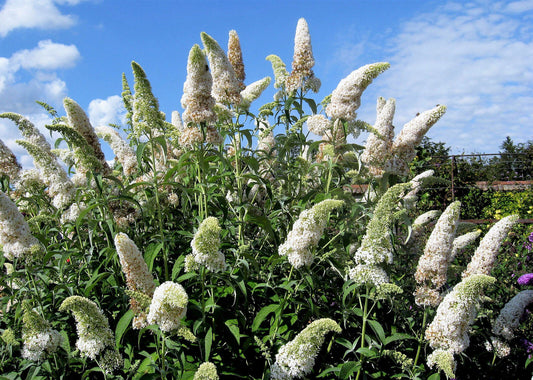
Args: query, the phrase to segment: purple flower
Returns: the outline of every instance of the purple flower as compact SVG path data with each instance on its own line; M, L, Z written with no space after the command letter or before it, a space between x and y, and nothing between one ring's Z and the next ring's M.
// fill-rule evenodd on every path
M528 238L529 242L533 243L533 231L529 236Z
M517 281L519 285L532 285L533 283L533 273L527 273L529 274L525 274L519 277Z

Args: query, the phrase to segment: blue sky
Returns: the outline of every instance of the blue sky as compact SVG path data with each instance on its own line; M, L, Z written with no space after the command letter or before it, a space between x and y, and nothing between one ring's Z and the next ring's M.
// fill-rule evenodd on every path
M294 35L298 19L303 16L309 25L316 64L313 71L322 81L321 91L316 97L318 101L330 93L345 76L362 65L382 61L390 62L392 67L374 81L363 96L358 118L374 124L376 97L395 98L397 104L394 122L397 134L402 126L417 114L440 104L448 106L447 114L428 132L432 140L445 142L455 152L495 153L507 135L518 143L533 140L533 0L501 1L366 0L292 1L217 0L189 1L151 0L0 0L0 112L11 111L23 114L42 127L48 119L34 101L41 100L53 105L63 114L62 99L66 96L73 98L87 111L94 126L120 122L123 112L120 99L122 72L133 82L130 64L133 59L145 69L161 108L169 118L173 109L182 112L180 100L186 75L187 54L192 46L200 42L200 32L206 31L225 49L229 30L236 29L240 38L248 83L272 74L270 63L264 59L269 54L279 55L289 67L292 60ZM0 137L20 158L25 166L32 162L14 141L20 137L17 129L10 121L0 120ZM271 100L274 90L271 86L257 102L262 104ZM357 142L364 143L364 135Z

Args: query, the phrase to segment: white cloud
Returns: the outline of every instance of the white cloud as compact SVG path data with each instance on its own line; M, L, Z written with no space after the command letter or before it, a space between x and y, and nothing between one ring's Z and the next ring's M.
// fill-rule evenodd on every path
M18 51L11 57L10 62L14 65L18 65L22 68L27 69L34 69L51 70L63 68L73 67L78 59L80 58L80 54L75 45L66 45L52 42L51 40L43 40L38 43L38 47L30 50L26 49Z
M4 37L13 30L23 28L58 29L72 27L75 23L74 16L62 14L55 4L54 0L7 0L0 12L0 36ZM66 3L76 3L71 1Z
M113 95L104 100L105 99L95 99L90 102L88 109L89 118L93 126L97 126L113 124L121 124L125 122L125 117L126 111L121 97L117 95Z
M449 3L431 13L422 14L403 25L399 33L391 42L391 69L375 82L379 95L397 98L395 123L398 129L418 113L431 108L438 104L445 104L449 108L445 116L431 129L428 135L434 139L446 142L454 152L471 151L492 153L498 150L499 145L508 134L517 141L524 141L532 138L533 112L533 36L529 23L530 13L516 14L517 9L530 10L531 1L522 1L509 4L504 8L501 3L476 2L464 3Z

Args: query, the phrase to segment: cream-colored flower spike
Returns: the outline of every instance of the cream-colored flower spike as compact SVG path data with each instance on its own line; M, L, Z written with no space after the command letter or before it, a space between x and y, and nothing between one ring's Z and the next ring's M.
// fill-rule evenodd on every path
M518 220L518 215L512 215L504 218L493 225L481 241L466 269L462 274L462 278L464 279L474 274L481 274L490 275L493 268L502 243L510 230Z
M311 39L307 22L303 17L298 20L295 36L294 47L294 53L292 65L292 71L286 83L287 92L290 93L296 89L304 87L306 79L307 80L314 77L312 69L315 63L312 51Z
M326 113L330 118L335 119L339 118L345 121L350 121L355 120L357 116L356 112L360 105L361 97L363 92L377 76L389 68L391 64L384 62L380 62L366 65L354 71L345 78L340 81L336 89L332 92L331 101L326 108Z
M238 105L241 101L240 90L241 92L241 85L227 56L217 42L210 36L206 32L201 32L201 38L206 50L210 66L213 79L213 84L212 93L217 102L227 105Z
M22 167L18 162L16 157L10 149L6 146L2 140L0 140L0 175L7 175L13 183L18 177L22 168Z
M38 254L43 251L41 243L31 234L29 226L13 201L4 193L0 191L0 242L4 256L11 261L16 258L31 261L35 259Z
M86 140L88 144L93 150L96 157L101 164L103 169L103 174L109 174L111 170L106 162L105 155L102 150L98 137L85 112L77 102L68 97L63 100L64 107L67 114L68 124L80 134Z
M235 72L236 77L239 81L241 90L243 90L247 86L244 84L245 76L245 71L239 37L235 30L231 30L229 33L228 47L228 51L227 55L230 62Z
M185 111L183 114L183 121L186 126L190 122L194 123L211 122L217 118L214 110L215 100L211 94L213 81L208 68L207 60L199 45L195 44L191 49L189 53L187 67L187 75L183 90L183 94L181 100L181 104Z
M419 114L413 119L404 125L398 136L395 139L391 148L391 153L394 157L395 161L389 169L391 172L404 173L407 171L407 165L412 161L416 154L415 147L420 144L424 136L428 131L446 112L446 107L442 105L438 105L432 109Z
M514 331L520 326L520 319L524 313L526 307L533 302L533 290L525 290L520 292L507 303L501 311L498 317L494 322L492 332L497 335L502 337L509 341L514 338Z
M124 174L128 176L134 173L138 170L138 166L136 154L129 144L125 141L115 129L107 126L100 126L95 128L97 135L102 138L108 143L119 161L121 163Z
M392 98L387 100L381 97L377 100L377 117L374 127L379 135L372 133L368 136L364 151L361 157L361 161L367 164L371 173L377 177L381 177L384 173L384 168L385 164L390 157L390 152L394 135L394 127L392 123L395 111L395 99Z
M271 81L271 77L266 77L252 83L245 88L241 93L242 100L240 104L240 108L248 109L253 101L257 99L269 85Z
M281 59L281 58L273 54L266 57L266 60L270 61L272 65L273 70L275 79L274 88L281 88L285 86L287 78L289 77L289 73L286 69L286 65Z

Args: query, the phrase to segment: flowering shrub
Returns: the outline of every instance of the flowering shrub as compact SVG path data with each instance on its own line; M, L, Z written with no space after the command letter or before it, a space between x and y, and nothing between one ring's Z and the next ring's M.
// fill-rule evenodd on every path
M375 125L357 119L362 92L390 66L383 62L366 65L352 72L320 103L310 96L321 87L315 71L309 26L302 18L297 24L291 72L280 57L269 55L274 75L245 85L245 69L238 34L231 30L227 52L207 33L201 33L201 44L191 47L181 103L184 113L172 112L171 123L160 109L143 67L133 61L133 90L124 74L122 97L127 114L125 126L92 126L83 109L71 98L64 101L66 117L44 104L54 120L46 127L62 136L53 147L33 124L22 115L4 113L21 131L20 145L33 157L36 169L23 169L5 144L0 144L0 232L2 275L0 281L0 370L3 378L217 379L222 378L270 379L313 378L438 378L442 376L478 379L512 374L523 376L527 355L522 343L522 318L531 290L501 287L501 278L510 275L502 265L506 254L505 238L514 227L516 216L509 216L490 228L479 243L479 233L459 222L460 202L426 213L416 211L418 192L434 180L430 171L410 179L407 168L421 139L446 111L443 105L418 114L394 139L394 99L378 99ZM277 91L273 101L256 108L254 103L272 81ZM496 355L485 350L485 343L494 348L504 338L510 355ZM365 148L350 143L349 135L371 132ZM369 184L365 195L352 194L353 183ZM105 160L103 143L115 153L112 163ZM502 310L503 303L512 300L511 306Z

